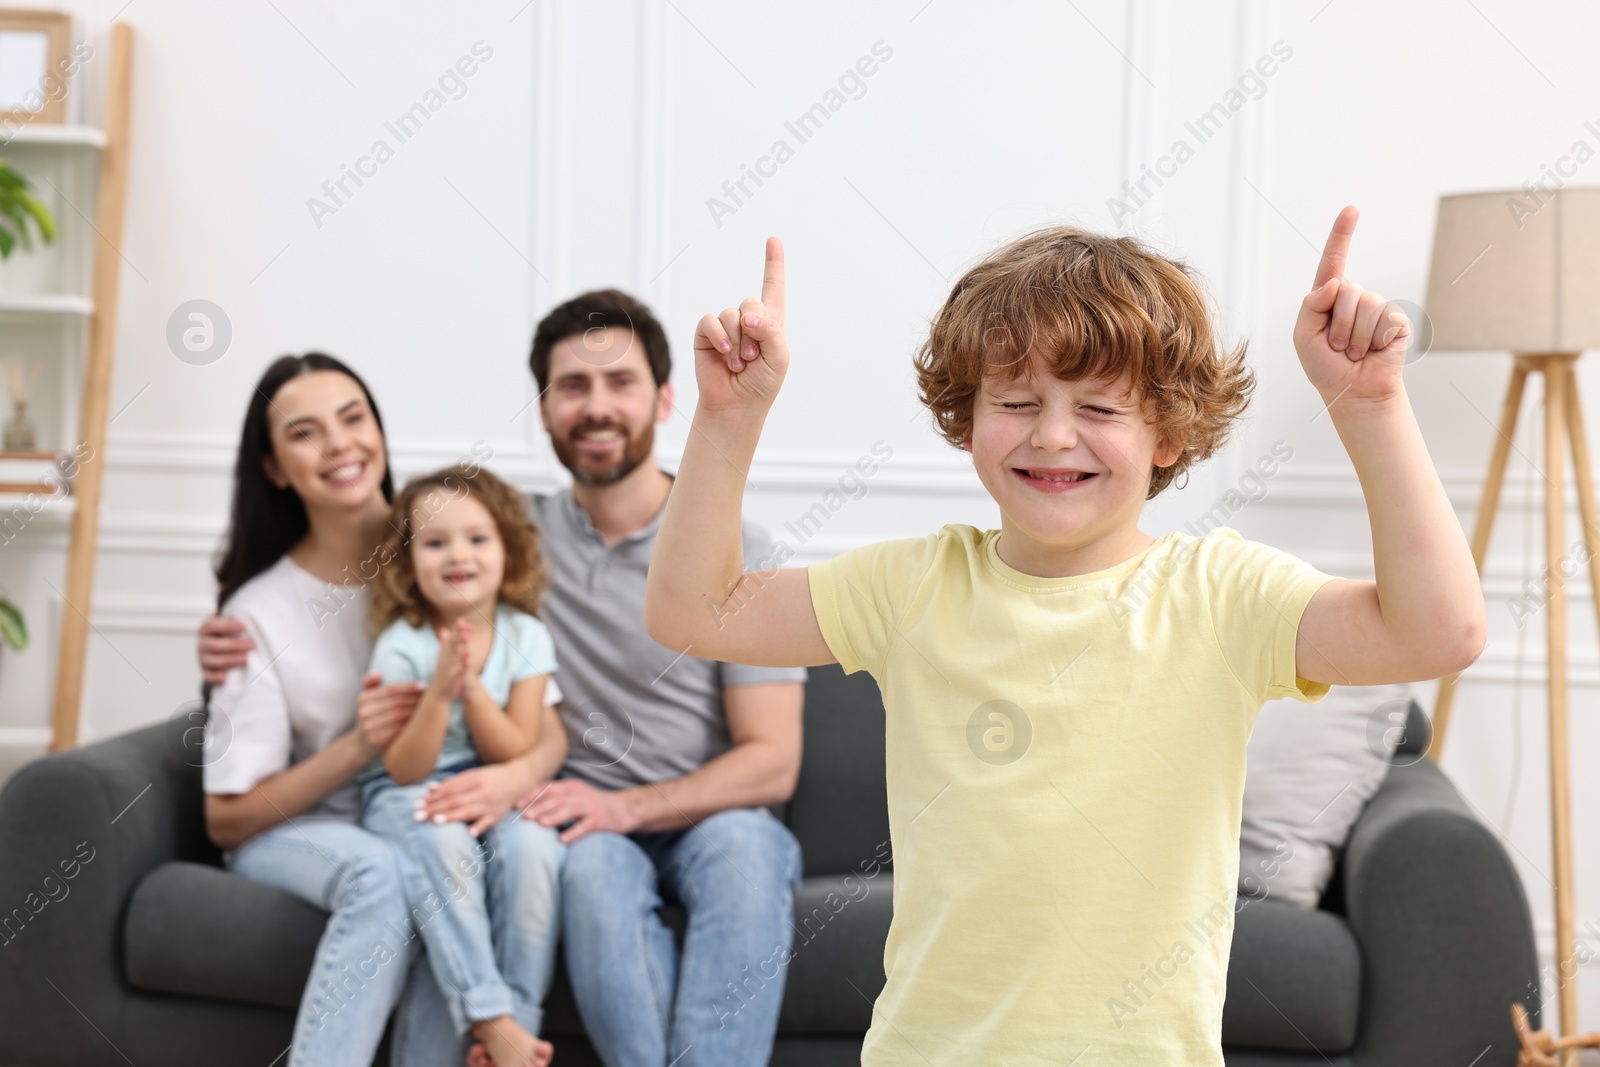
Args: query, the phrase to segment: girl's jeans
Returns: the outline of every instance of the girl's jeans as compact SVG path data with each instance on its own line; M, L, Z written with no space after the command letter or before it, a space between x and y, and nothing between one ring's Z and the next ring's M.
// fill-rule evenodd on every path
M543 1001L552 980L559 925L560 880L566 852L556 831L511 813L475 839L462 821L441 824L414 821L413 812L429 783L465 768L451 766L413 785L399 786L385 774L363 785L364 824L394 844L402 854L406 900L458 1041L476 1021L512 1014L529 1033L540 1033Z

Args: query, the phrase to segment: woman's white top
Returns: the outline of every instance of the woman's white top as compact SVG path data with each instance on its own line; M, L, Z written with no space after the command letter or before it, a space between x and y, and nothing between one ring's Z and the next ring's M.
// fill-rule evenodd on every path
M221 609L221 615L242 620L254 645L244 667L229 671L224 684L211 690L203 772L204 790L213 794L247 793L262 779L285 770L317 752L356 726L357 700L374 642L365 629L371 594L365 586L339 586L315 577L287 556L241 586ZM347 783L304 814L359 821L360 807L356 787Z

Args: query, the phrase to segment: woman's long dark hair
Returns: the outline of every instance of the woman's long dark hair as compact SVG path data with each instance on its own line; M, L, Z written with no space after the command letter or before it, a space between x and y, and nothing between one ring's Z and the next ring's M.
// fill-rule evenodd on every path
M256 386L246 415L237 454L229 529L213 570L218 583L218 611L245 582L273 566L309 532L309 522L303 502L292 487L279 488L267 478L263 460L273 454L268 410L280 387L297 376L314 371L337 371L351 378L361 389L381 434L384 427L377 407L363 379L341 361L318 351L299 356L282 356L269 366ZM395 494L384 436L385 472L381 487L385 500L392 503Z

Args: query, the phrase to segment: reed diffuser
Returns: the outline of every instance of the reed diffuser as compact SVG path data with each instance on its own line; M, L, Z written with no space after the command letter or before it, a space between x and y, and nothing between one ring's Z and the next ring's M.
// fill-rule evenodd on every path
M37 446L37 429L27 409L42 368L38 362L15 359L9 362L7 383L13 406L13 413L3 426L3 444L6 451L34 451Z

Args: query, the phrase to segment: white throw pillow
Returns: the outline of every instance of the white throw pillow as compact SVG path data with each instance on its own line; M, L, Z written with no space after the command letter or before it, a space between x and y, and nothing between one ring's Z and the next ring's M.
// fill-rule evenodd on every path
M1277 899L1308 909L1316 907L1332 875L1336 859L1366 804L1382 785L1404 725L1413 687L1396 684L1364 687L1334 686L1324 699L1313 706L1290 698L1271 701L1263 705L1248 744L1240 846L1239 893L1250 899Z

